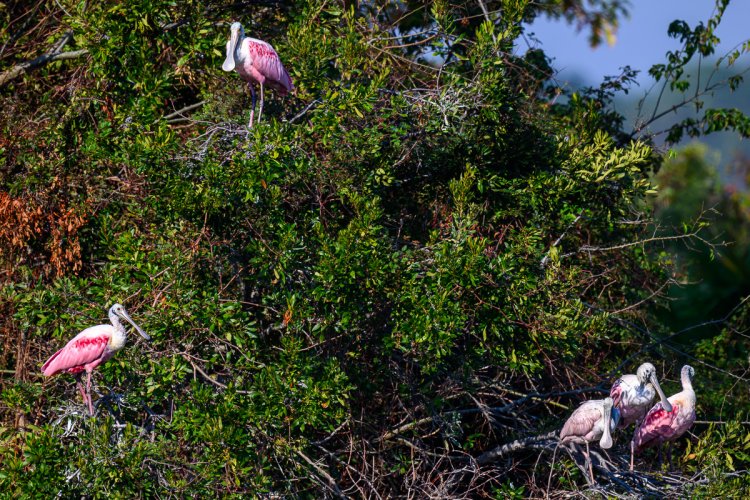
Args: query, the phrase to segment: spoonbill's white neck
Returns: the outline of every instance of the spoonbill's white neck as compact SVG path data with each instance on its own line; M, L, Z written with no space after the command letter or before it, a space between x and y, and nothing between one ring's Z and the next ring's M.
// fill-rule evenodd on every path
M127 338L126 330L123 324L121 323L120 318L114 311L110 310L108 315L113 327L113 334L110 338L108 345L111 350L116 351L120 349L125 345Z
M683 371L681 375L681 381L683 389L684 390L693 389L692 385L692 381L690 375L687 371Z

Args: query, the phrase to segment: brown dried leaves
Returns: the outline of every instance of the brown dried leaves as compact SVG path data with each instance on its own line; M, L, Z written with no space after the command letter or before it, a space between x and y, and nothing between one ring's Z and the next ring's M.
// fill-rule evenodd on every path
M76 273L82 268L81 247L78 235L80 229L86 224L89 215L88 204L77 207L70 207L64 202L54 202L45 194L14 196L0 190L0 267L4 276L2 280L9 280L13 278L19 265L31 265L38 275L58 277L70 272Z

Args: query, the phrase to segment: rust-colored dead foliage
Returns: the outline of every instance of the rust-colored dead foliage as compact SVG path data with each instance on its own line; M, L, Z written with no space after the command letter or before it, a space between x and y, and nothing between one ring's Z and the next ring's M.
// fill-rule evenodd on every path
M7 193L0 191L0 266L1 280L11 280L19 266L26 265L30 266L36 275L58 277L70 272L77 273L82 267L79 231L87 222L88 214L87 204L77 207L70 207L64 202L44 203L44 195L25 195L14 197Z

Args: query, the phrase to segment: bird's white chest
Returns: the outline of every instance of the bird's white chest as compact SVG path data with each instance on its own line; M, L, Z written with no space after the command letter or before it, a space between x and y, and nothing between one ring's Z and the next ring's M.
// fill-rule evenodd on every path
M688 390L684 390L680 393L669 398L670 403L679 407L676 418L682 422L690 420L690 424L695 418L696 398L694 390L690 389Z
M112 328L113 332L110 336L109 341L107 346L110 351L114 353L118 351L123 348L126 342L126 336L124 332L120 332L117 328Z
M248 43L246 38L239 43L234 55L237 65L238 71L242 65L246 63L248 64L252 64L252 58L250 54Z
M596 422L593 429L594 439L600 439L604 433L605 425L604 413L602 410L601 417ZM610 415L609 424L609 428L610 432L615 431L617 422L619 418L619 413L616 418L612 418L618 410L617 409L613 409Z
M632 385L628 383L625 383L623 389L622 398L624 405L632 407L650 407L655 395L655 391L651 385L652 384L636 385Z

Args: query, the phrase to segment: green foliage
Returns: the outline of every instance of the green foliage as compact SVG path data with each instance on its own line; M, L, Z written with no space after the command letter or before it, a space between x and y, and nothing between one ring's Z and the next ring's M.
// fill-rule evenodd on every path
M685 271L685 282L701 280L701 284L695 287L673 286L669 292L676 301L668 322L677 330L696 324L721 318L730 313L737 303L750 292L749 277L746 270L750 259L750 234L747 229L749 197L729 180L722 178L713 166L716 155L699 146L691 146L666 163L655 178L655 183L659 185L659 194L655 199L656 216L664 227L696 228L701 239L688 246L678 242L670 246L676 262ZM747 178L745 162L736 162L736 179ZM693 335L709 333L705 328L693 331ZM715 336L719 329L713 328L710 333ZM713 361L720 364L720 356Z
M697 487L691 491L691 496L698 498L743 497L750 493L750 478L745 471L750 463L750 432L738 421L728 421L723 425L717 426L711 425L694 446L690 442L682 459L690 470L704 472L708 479L705 484Z
M675 20L669 25L668 36L678 39L682 46L679 50L666 52L667 63L653 65L648 72L661 86L655 109L650 119L644 124L639 125L639 130L682 107L689 104L694 108L696 113L702 112L702 116L685 118L667 128L667 142L675 144L681 141L685 135L692 137L723 131L735 131L742 137L748 137L750 133L750 118L738 109L704 108L704 96L712 95L717 88L724 86L735 92L744 80L743 71L730 73L737 60L750 49L750 44L746 41L722 56L715 59L713 71L709 72L708 78L701 79L702 60L713 55L720 40L715 33L731 0L716 0L712 16L705 25L701 21L692 29L684 20ZM681 96L681 102L667 110L660 110L659 105L667 87L673 92ZM716 75L720 70L731 71L725 81L716 81ZM688 71L689 66L697 61L697 75L691 75Z
M330 494L400 496L404 495L520 497L538 492L522 459L511 469L493 467L488 480L479 482L453 465L502 441L563 418L558 401L541 411L541 395L604 382L600 376L640 349L644 339L627 328L635 322L662 331L646 304L672 269L650 253L649 198L658 192L651 179L662 159L645 141L632 141L622 132L622 118L607 109L614 92L626 88L632 73L558 101L549 59L539 50L518 54L523 21L545 12L572 20L582 2L497 2L359 3L299 2L284 10L258 5L242 20L249 34L272 41L294 78L296 93L283 101L268 91L263 121L247 131L247 100L239 77L219 71L228 20L239 16L235 2L103 2L66 6L37 27L53 40L61 29L72 30L71 48L87 50L85 58L48 65L1 90L5 103L0 179L2 237L14 250L0 253L4 374L0 413L0 488L18 497L200 497L270 495L317 498ZM96 418L85 418L70 375L42 381L38 366L77 332L103 321L105 309L122 302L153 340L149 345L131 334L129 346L95 371ZM624 3L604 0L585 4L595 43L613 30ZM728 333L695 352L705 359L735 346ZM36 46L23 36L14 42L3 69ZM713 123L739 129L739 117L714 109ZM574 469L560 483L572 489L581 478ZM71 248L74 237L81 251L62 258L56 250ZM190 117L162 118L192 104ZM690 45L701 34L677 26ZM680 79L677 60L664 78Z

